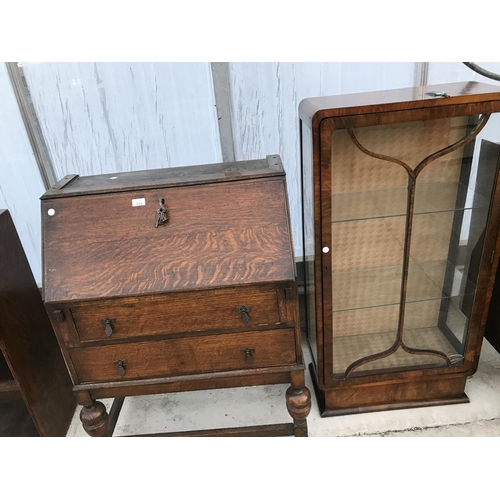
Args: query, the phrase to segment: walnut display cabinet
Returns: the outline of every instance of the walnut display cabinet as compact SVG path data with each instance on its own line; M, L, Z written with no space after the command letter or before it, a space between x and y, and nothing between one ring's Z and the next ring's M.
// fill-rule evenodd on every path
M477 368L500 249L497 236L500 216L500 195L497 184L500 150L500 87L472 82L359 94L305 99L300 105L303 199L303 218L308 338L313 358L312 371L322 415L327 416L399 408L468 402L464 391L466 380Z
M304 368L300 338L298 298L284 168L278 155L260 160L151 170L82 177L75 175L65 177L42 197L44 300L72 378L84 428L92 436L111 435L123 398L127 396L257 385L290 384L283 400L294 422L237 429L211 429L206 434L227 435L307 435L306 419L310 406L310 393L304 384ZM98 398L116 398L109 415Z

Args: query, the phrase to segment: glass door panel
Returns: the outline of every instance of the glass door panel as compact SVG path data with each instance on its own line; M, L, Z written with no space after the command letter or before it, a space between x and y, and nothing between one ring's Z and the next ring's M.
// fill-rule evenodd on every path
M354 309L343 311L333 312L333 343L332 347L333 357L333 372L336 377L343 378L345 372L350 365L358 360L389 349L394 344L397 331L399 306L394 304L389 306L370 307L359 309Z
M486 122L486 117L460 117L335 131L332 135L332 210L332 350L334 378L341 378L379 372L450 366L462 363L468 327L473 303L482 244L497 167L495 162L481 162L481 142L474 139Z

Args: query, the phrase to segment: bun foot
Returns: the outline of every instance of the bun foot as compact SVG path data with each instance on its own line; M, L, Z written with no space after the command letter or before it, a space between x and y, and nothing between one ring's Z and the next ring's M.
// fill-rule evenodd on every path
M87 434L92 437L102 437L106 435L109 427L109 420L106 408L102 402L98 401L94 401L91 405L83 407L80 413L80 419L84 429Z
M294 423L294 433L296 437L308 437L307 423L306 419L309 414L311 407L311 394L308 388L304 385L295 385L298 383L303 382L303 372L301 377L292 378L292 385L286 390L286 403L288 412L292 416Z

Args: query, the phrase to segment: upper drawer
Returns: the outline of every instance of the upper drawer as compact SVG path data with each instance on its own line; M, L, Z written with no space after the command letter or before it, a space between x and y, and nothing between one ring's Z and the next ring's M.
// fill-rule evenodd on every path
M89 302L72 307L71 312L80 341L94 341L138 337L163 334L248 327L254 327L258 325L280 323L280 317L277 292L276 288L255 288L237 288L173 294L159 296L113 300L96 303Z

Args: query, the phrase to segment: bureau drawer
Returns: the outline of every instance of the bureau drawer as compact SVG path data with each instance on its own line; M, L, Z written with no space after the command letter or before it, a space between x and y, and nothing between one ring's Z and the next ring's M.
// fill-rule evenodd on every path
M190 292L148 297L108 300L99 304L93 303L80 304L71 308L72 315L80 341L90 341L125 338L131 338L152 335L221 329L231 329L268 324L275 324L280 322L277 292L275 288L248 287L240 289L236 288Z
M129 380L144 378L256 368L294 364L296 357L294 329L289 328L265 331L197 336L153 341L69 349L70 355L81 383Z

